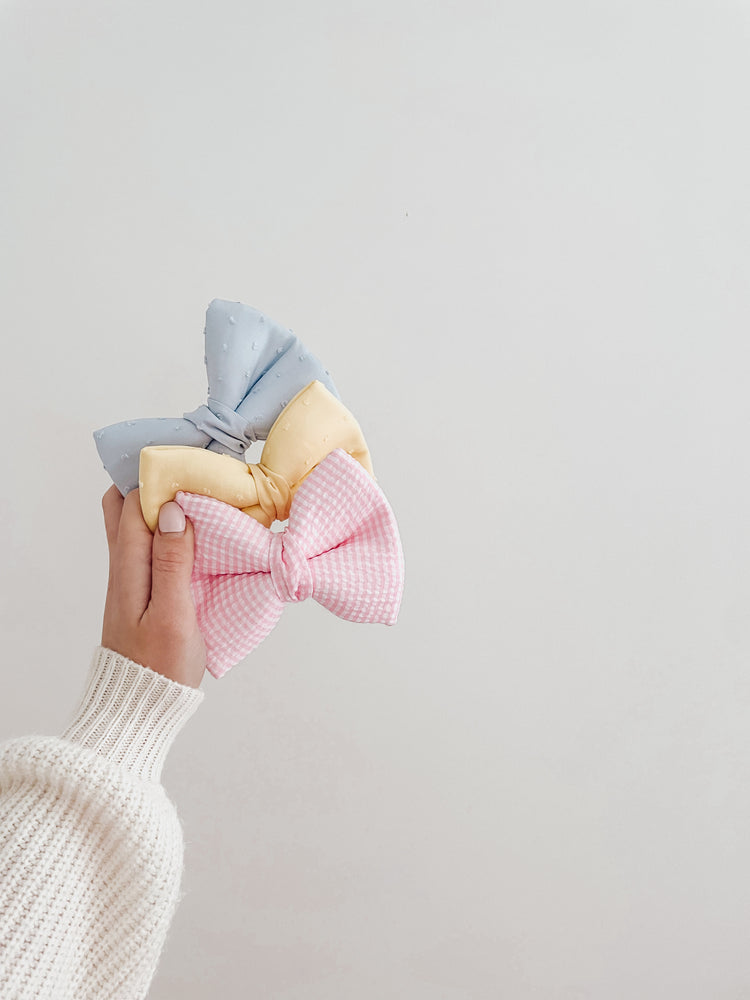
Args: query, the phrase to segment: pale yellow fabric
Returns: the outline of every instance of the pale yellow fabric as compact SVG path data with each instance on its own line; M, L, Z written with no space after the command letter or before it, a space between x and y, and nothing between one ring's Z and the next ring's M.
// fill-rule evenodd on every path
M155 531L160 507L181 491L211 496L242 510L267 527L274 521L287 519L293 494L304 479L331 451L340 448L348 452L372 475L373 471L369 451L357 421L341 402L318 381L314 381L299 392L280 413L270 431L258 465L249 465L231 456L223 455L200 448L179 446L152 446L141 449L139 473L140 500L144 518L151 531Z

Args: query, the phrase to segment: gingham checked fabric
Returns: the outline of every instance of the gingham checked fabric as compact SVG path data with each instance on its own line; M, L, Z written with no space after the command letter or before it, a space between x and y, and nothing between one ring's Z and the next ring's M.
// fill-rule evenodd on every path
M361 465L342 450L333 451L303 482L294 496L286 529L275 533L234 507L212 498L181 492L175 498L193 524L195 535L195 558L192 585L199 625L207 646L207 668L217 679L256 647L277 624L285 603L313 598L337 616L350 621L395 624L404 584L403 556L395 517L382 491Z

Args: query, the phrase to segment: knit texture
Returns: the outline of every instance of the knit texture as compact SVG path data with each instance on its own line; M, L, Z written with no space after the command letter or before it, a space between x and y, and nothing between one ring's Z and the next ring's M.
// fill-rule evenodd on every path
M176 811L158 780L164 758L175 736L202 700L202 693L174 682L107 649L99 648L94 656L88 685L75 719L62 738L26 737L0 745L0 997L4 1000L142 1000L147 994L178 898L183 862L183 839Z

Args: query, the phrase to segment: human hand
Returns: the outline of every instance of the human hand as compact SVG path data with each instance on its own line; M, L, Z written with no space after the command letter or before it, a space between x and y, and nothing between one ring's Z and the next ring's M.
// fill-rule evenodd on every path
M109 575L101 641L103 645L177 682L194 687L199 687L205 668L206 650L198 625L190 588L194 549L193 527L175 502L166 503L161 508L158 527L153 536L142 517L138 489L123 498L116 486L112 486L103 497L102 502L109 553Z

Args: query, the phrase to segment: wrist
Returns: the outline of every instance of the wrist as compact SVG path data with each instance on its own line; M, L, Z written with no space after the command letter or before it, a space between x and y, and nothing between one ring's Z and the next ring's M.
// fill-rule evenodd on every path
M63 734L63 738L87 748L148 780L158 781L167 753L177 735L203 699L203 692L172 680L106 647L98 647L94 655L85 692L74 718Z

